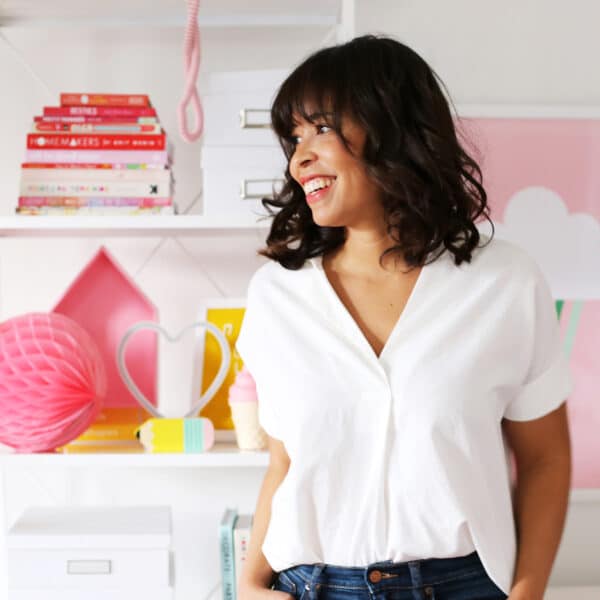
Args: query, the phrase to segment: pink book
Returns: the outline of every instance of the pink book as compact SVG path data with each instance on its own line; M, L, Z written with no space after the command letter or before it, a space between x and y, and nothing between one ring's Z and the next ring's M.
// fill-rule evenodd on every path
M34 116L34 122L38 123L42 122L47 123L96 123L113 122L136 123L147 123L158 124L158 119L154 116L109 116L111 115L103 116L73 115L65 115L63 116Z
M127 206L148 207L171 206L173 200L169 197L125 197L63 196L40 196L36 197L32 196L19 196L18 203L18 207L41 207L60 206L67 207L90 206Z
M25 155L25 162L38 163L141 163L159 165L164 165L169 163L169 159L167 150L85 150L41 150L27 149Z

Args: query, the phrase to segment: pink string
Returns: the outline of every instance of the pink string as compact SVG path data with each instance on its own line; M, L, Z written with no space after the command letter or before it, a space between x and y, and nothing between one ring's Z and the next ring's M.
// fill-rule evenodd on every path
M186 78L183 97L178 106L178 118L180 135L187 142L194 142L202 135L204 120L203 110L196 87L200 61L200 33L197 21L199 6L199 0L188 0L188 16L184 41L184 66ZM195 128L190 131L188 127L186 109L190 101L195 119Z

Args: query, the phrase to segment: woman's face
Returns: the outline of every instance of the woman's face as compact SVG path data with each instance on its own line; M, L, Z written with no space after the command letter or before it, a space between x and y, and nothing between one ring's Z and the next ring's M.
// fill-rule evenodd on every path
M311 209L315 223L321 226L364 226L365 222L381 218L382 210L378 189L368 177L365 168L357 157L362 156L367 133L355 121L342 117L342 131L349 144L351 152L347 150L338 134L326 125L327 120L312 116L314 122L309 122L298 116L296 126L292 132L296 146L289 165L291 175L304 189L306 201Z

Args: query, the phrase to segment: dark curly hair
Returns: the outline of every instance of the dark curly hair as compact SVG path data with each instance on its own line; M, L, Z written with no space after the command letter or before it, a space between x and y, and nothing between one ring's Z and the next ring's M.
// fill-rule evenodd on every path
M350 151L341 129L342 115L347 115L367 132L361 159L368 175L380 189L388 235L398 244L385 250L379 261L388 253L400 253L408 267L423 266L430 254L440 250L434 260L446 250L453 252L455 265L471 261L472 251L481 239L474 221L483 215L492 225L480 168L458 141L453 117L439 84L446 88L432 68L413 50L392 38L366 34L343 44L321 49L310 56L295 69L281 85L271 107L271 122L288 161L283 188L261 201L272 221L265 248L258 249L258 254L277 261L286 269L300 269L307 258L324 254L342 245L346 237L344 227L321 227L314 222L302 188L291 176L288 163L294 152L293 132L296 114L311 123L315 122L308 112L320 114L319 123L327 113L327 122Z

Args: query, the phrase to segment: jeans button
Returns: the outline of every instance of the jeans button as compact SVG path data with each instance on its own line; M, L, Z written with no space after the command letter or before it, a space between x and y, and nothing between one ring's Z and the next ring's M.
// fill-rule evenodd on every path
M424 588L425 595L428 597L432 597L433 595L433 587L429 586L428 586Z
M369 581L372 583L376 583L380 582L382 578L382 574L379 570L374 570L369 573Z

